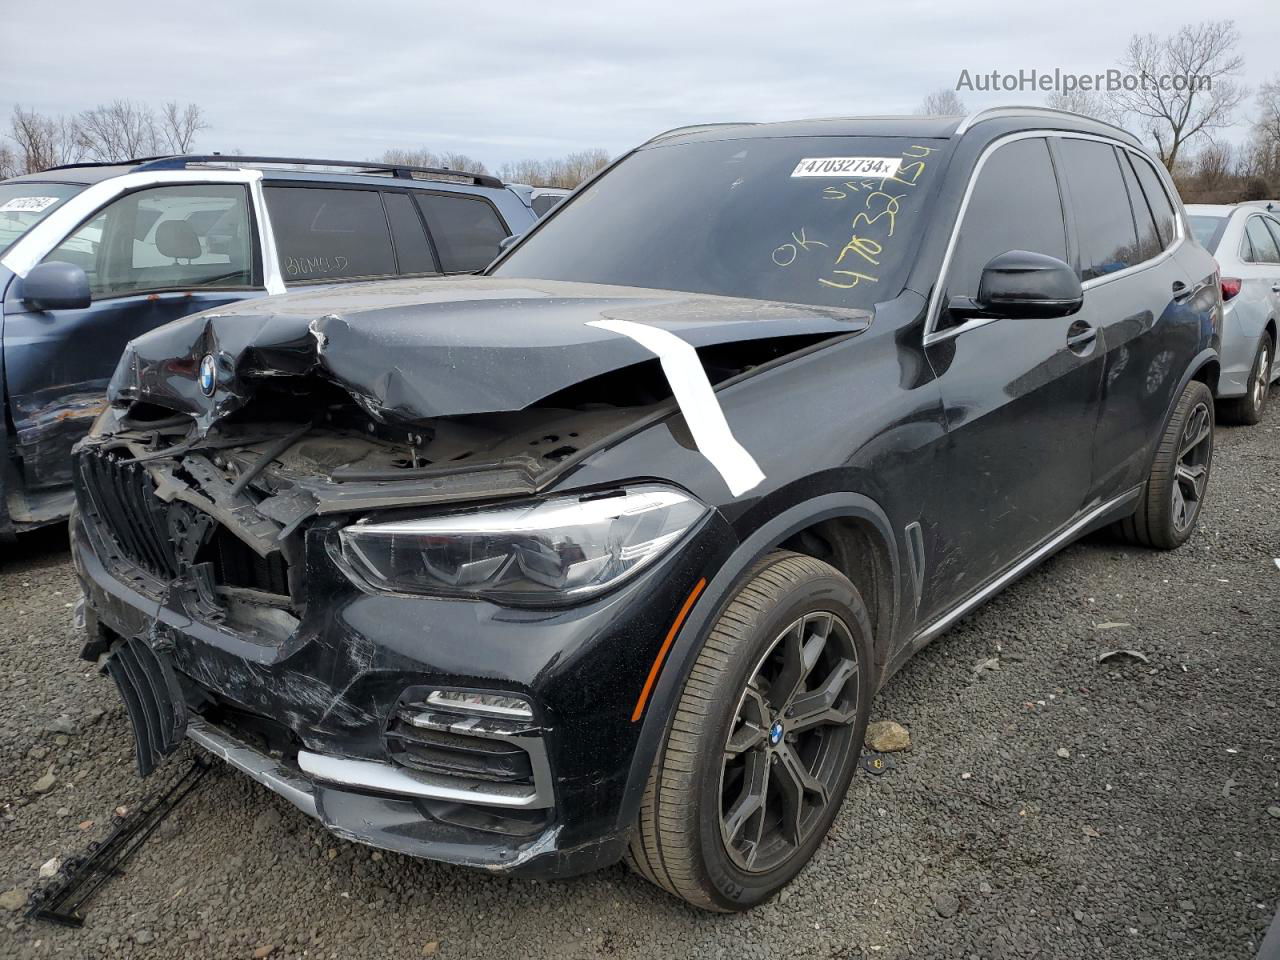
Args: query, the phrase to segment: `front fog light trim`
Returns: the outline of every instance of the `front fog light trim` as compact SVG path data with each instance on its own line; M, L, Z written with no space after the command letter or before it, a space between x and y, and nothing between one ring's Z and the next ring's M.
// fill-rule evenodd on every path
M533 720L533 709L531 703L523 697L453 689L435 689L426 696L426 703L445 710L512 719Z

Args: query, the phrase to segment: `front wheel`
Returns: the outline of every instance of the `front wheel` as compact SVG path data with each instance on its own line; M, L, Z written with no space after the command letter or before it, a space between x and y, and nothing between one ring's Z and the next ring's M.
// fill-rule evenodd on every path
M833 567L807 556L776 550L754 565L710 632L688 678L664 744L647 785L626 861L643 877L696 906L719 911L745 910L771 897L807 864L836 816L859 758L872 694L872 632L865 606L855 586Z
M1193 380L1184 388L1159 443L1148 480L1135 513L1118 524L1120 535L1132 542L1161 549L1173 549L1185 542L1193 532L1201 510L1209 479L1212 461L1215 425L1213 395L1205 384Z

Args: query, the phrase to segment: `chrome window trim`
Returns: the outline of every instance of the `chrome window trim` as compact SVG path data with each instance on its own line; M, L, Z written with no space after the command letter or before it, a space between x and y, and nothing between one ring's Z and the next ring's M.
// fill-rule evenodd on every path
M940 269L928 302L923 342L925 346L945 340L993 322L1000 318L979 318L942 331L935 330L942 309L941 300L945 278L950 268L960 230L979 176L989 157L1004 144L1032 138L1082 139L1105 143L1129 152L1148 164L1155 171L1174 213L1176 235L1172 243L1154 257L1111 274L1082 282L1082 289L1086 291L1157 265L1174 254L1186 239L1186 229L1180 203L1175 204L1160 169L1139 150L1114 138L1080 132L1045 129L1037 129L1013 133L995 140L984 149L972 171L954 222Z

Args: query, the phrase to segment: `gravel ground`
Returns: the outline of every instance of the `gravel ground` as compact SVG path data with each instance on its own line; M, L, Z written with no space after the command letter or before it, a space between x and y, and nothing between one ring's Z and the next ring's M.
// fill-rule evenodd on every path
M219 769L96 900L81 931L29 923L11 909L0 909L0 957L47 957L556 957L1032 958L1253 958L1280 896L1280 569L1280 408L1277 404L1262 426L1221 430L1210 497L1196 537L1180 551L1164 554L1122 547L1101 537L1076 545L1016 585L919 655L880 696L873 715L909 726L914 747L882 778L860 775L828 840L810 867L777 900L743 916L700 915L618 868L554 884L507 881L338 841L248 778ZM73 657L79 642L68 622L76 592L63 534L54 532L6 549L0 568L0 903L37 885L40 865L103 835L114 807L138 800L126 719L110 684ZM1150 660L1097 662L1098 654L1117 647L1138 649Z

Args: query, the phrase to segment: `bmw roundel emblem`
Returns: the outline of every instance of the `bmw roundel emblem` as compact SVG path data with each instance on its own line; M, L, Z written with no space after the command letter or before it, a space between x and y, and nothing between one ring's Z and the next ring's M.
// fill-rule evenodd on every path
M216 362L213 355L207 354L202 358L199 368L199 385L202 393L207 397L212 397L216 389L217 382L216 373Z

